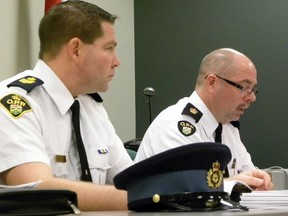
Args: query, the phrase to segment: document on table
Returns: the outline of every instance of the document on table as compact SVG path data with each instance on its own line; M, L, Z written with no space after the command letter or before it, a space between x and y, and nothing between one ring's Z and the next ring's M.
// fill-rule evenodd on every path
M246 192L251 192L253 190L250 186L245 183L241 181L229 180L225 180L224 183L224 191L228 193L230 196L232 192L237 192L241 193Z
M271 190L267 191L253 191L250 193L242 193L241 198L240 204L248 207L249 208L273 209L278 209L282 207L287 209L288 201L288 190Z
M6 185L0 184L0 189L6 189L21 188L34 188L38 186L42 181L41 180L37 181L29 183L17 185L10 186L12 185Z

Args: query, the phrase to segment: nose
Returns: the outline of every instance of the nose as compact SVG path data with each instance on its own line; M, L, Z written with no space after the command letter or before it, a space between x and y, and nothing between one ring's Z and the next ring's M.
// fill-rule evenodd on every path
M118 57L117 56L116 54L115 57L113 61L113 66L112 64L113 68L119 67L117 66L120 66L120 61Z
M256 100L256 94L253 92L250 93L246 96L244 100L248 102L255 102Z

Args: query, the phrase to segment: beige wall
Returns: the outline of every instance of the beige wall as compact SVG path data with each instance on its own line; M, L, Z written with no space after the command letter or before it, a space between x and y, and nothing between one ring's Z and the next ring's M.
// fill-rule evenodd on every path
M87 0L87 2L94 3L108 11L119 16L115 26L116 30L116 35L118 39L117 54L121 61L121 65L116 72L117 74L111 83L109 91L102 95L104 100L104 105L117 132L123 142L135 138L135 75L134 44L134 7L133 0ZM1 61L0 68L0 81L23 70L32 68L36 62L39 48L38 29L38 24L44 13L44 0L10 0L8 1L1 1L0 14L0 27L1 25L0 44L1 49L0 56Z

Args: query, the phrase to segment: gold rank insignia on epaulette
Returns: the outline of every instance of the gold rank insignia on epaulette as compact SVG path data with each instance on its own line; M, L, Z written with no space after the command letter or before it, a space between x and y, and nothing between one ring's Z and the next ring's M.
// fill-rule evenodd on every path
M184 114L190 116L195 119L196 123L197 122L201 119L202 115L203 115L201 111L196 108L195 106L190 103L188 103L185 107L183 111L182 110L182 114Z
M9 87L16 86L26 90L28 92L32 91L35 87L42 85L44 82L41 80L35 77L31 76L28 76L21 78L12 82L6 86Z
M207 183L209 187L213 189L220 188L221 185L223 181L223 171L220 170L220 163L217 161L212 164L212 169L209 170L207 174Z
M19 95L14 94L11 94L4 96L0 101L1 106L4 107L13 118L20 118L23 114L27 112L32 111L31 107L25 99Z

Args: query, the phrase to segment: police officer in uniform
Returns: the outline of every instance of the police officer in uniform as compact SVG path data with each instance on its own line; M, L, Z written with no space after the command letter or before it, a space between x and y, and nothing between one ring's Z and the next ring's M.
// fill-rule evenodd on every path
M250 104L256 100L256 96L258 91L255 87L257 83L257 72L255 67L250 59L238 51L228 48L221 48L210 53L202 60L197 79L195 90L190 97L186 97L178 101L178 103L167 108L160 113L151 124L146 132L138 150L135 160L137 162L166 150L190 143L219 141L215 140L216 132L215 132L219 125L222 127L222 138L220 142L228 146L232 153L232 159L228 165L228 176L242 180L259 189L269 189L273 187L269 175L255 168L250 156L240 138L238 121L241 115L249 108Z
M81 210L108 210L127 209L127 196L126 192L118 190L112 185L114 176L133 164L122 143L115 131L102 104L102 100L98 92L105 92L108 88L108 84L115 74L115 68L120 65L115 50L117 43L114 30L114 22L116 17L93 4L80 1L66 1L53 8L43 17L39 26L39 35L41 45L38 62L33 70L27 70L13 77L1 82L0 91L0 135L1 139L0 146L0 162L1 183L9 185L16 185L41 180L39 188L69 189L75 191L78 196L78 203ZM81 181L82 171L72 123L70 108L76 99L80 105L80 130L86 153L89 168L84 171L90 174L90 182Z

